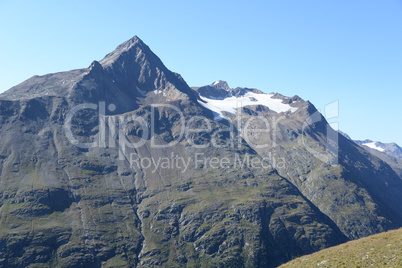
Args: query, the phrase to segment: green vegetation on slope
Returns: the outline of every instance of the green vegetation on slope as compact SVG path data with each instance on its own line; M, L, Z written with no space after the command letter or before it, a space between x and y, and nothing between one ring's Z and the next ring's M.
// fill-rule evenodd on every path
M386 232L374 235L322 250L313 254L300 257L280 266L281 268L292 267L375 267L402 267L402 228L400 229Z

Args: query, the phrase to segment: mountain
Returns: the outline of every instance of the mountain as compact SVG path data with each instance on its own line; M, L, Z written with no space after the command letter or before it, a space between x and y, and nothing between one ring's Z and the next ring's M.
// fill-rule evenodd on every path
M402 159L402 148L398 145L395 143L388 143L376 142L368 139L363 141L357 140L355 140L356 143L377 151L381 152L390 156Z
M354 142L358 144L363 148L367 150L372 154L379 158L388 164L395 172L402 179L402 148L395 143L389 143L375 142L371 140L367 139L365 140L353 140ZM352 139L344 132L338 130L339 133L351 141Z
M292 267L302 268L304 267L309 268L314 266L325 267L341 267L345 266L350 267L400 267L402 263L402 257L400 253L402 250L402 229L398 229L374 235L333 247L305 256L298 258L280 266L281 268Z
M190 99L195 101L196 96L186 83L181 76L168 70L157 56L136 36L117 47L114 51L105 56L100 62L95 61L87 68L40 76L34 76L0 95L2 100L23 100L54 97L62 98L68 100L70 105L101 100L116 105L116 109L112 114L123 113L137 109L141 105L179 99ZM158 93L163 91L163 95Z
M0 267L266 267L274 267L295 257L310 253L354 239L402 226L402 181L389 165L348 139L338 136L311 103L296 96L289 98L276 93L266 94L256 89L242 88L231 89L224 81L218 81L204 87L190 88L181 76L167 69L162 61L136 36L122 44L100 61L94 61L88 68L33 77L0 95L0 231Z
M381 159L393 168L394 171L398 174L401 179L402 177L402 148L395 143L388 143L376 142L367 139L363 141L355 140L356 143L360 145L374 155Z
M376 152L374 151L380 152L393 158L397 158L402 159L402 149L398 144L394 143L383 143L378 141L374 141L367 139L365 140L353 140L356 143L363 146L363 148L368 149L371 153ZM352 140L348 134L345 133L339 130L338 131L339 133L345 137L350 140Z
M218 100L200 95L203 105L214 111L215 119L225 118L230 120L237 126L244 126L243 130L239 127L241 135L262 158L271 160L279 174L295 185L302 194L335 222L342 232L351 239L359 238L399 226L402 206L400 202L401 180L388 164L366 151L352 141L330 128L324 118L310 102L302 100L299 96L286 97L276 93L264 94L253 89L245 89L241 94ZM275 163L281 160L285 164L281 166ZM356 226L365 226L365 228L356 228Z

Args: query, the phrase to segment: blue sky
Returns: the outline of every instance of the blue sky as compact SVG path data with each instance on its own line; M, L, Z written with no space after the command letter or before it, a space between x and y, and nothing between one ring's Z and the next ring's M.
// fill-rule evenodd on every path
M162 60L168 68L181 74L190 86L206 85L220 79L225 80L233 87L241 86L254 87L266 92L278 92L288 96L298 95L321 108L334 101L339 100L339 118L331 121L339 121L339 128L355 139L371 139L402 144L402 0L331 0L208 1L53 1L34 1L0 0L0 92L4 91L32 76L90 66L91 61L101 59L119 44L135 35L139 36Z

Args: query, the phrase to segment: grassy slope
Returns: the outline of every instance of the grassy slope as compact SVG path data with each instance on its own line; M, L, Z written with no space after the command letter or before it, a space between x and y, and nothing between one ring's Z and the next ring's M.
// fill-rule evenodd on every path
M306 255L293 260L279 267L281 268L290 267L402 267L402 228L400 229L386 232L374 235L357 240L352 241L333 247L325 249L310 255Z

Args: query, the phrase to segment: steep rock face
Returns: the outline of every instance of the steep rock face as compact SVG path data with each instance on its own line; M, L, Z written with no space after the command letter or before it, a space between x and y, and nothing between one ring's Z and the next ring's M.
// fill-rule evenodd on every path
M32 78L11 89L0 96L0 173L0 267L145 267L166 266L273 267L291 258L341 243L347 240L333 221L324 214L273 167L248 165L247 159L262 163L262 159L235 129L227 131L230 125L228 121L215 122L212 113L200 105L197 93L191 90L180 76L169 71L141 40L135 37L121 45L99 62L93 62L89 68ZM202 132L181 131L190 129L208 129ZM213 157L226 160L217 164Z

